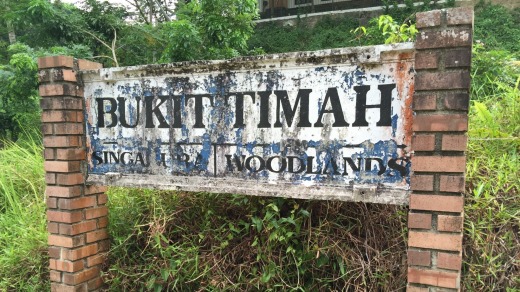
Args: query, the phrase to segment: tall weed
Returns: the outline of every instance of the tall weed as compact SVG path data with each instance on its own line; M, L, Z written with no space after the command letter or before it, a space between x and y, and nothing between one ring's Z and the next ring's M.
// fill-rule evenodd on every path
M472 73L471 71L472 83L471 92L472 96L472 100L479 100L477 101L499 99L510 94L509 90L515 87L517 80L520 75L520 67L514 63L515 59L513 54L504 50L487 50L482 43L476 43L473 48Z
M467 186L465 210L464 255L463 275L462 282L467 290L476 291L503 291L520 288L520 153L520 102L519 77L513 86L496 81L487 85L494 86L493 90L500 90L500 95L475 96L470 113L470 118L467 172Z
M44 194L44 181L42 149L39 141L31 139L32 135L29 135L27 139L22 139L17 143L5 142L4 148L0 149L0 272L0 290L19 291L43 291L49 289L48 280L47 238Z

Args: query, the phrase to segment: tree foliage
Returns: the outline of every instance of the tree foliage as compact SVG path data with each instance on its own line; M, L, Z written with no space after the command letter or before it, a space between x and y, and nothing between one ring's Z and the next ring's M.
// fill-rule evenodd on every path
M511 11L502 6L489 3L489 1L480 1L475 8L475 18L476 20L474 30L475 36L475 40L481 41L486 48L492 50L504 50L512 53L516 53L520 52L520 8Z
M86 58L91 57L91 53L88 47L81 45L74 45L71 47L61 47L57 46L45 49L34 49L22 43L16 43L7 47L7 53L8 63L0 65L0 138L9 138L15 140L22 129L31 129L38 128L40 117L39 97L38 93L37 58L42 56L51 55L70 55L82 58Z
M253 0L194 0L180 8L177 15L178 21L166 23L163 27L163 35L167 45L161 57L162 62L201 59L211 59L230 58L247 53L247 42L253 33L253 20L258 17L257 2Z
M36 58L40 56L66 54L89 59L103 63L105 67L203 59L229 58L248 53L247 42L253 32L253 21L257 16L256 0L194 0L186 4L180 3L177 11L173 11L170 0L128 0L129 4L137 10L137 16L130 13L123 7L115 6L105 1L86 0L78 7L58 1L52 2L48 0L0 0L0 137L15 138L20 131L20 124L29 125L37 125L39 118L39 99L37 89L37 71Z
M10 56L8 64L0 66L0 136L12 138L16 138L17 133L20 132L20 125L36 120L34 115L39 113L38 106L37 79L36 75L37 69L37 65L34 58L34 51L26 45L18 44L9 46L8 52Z

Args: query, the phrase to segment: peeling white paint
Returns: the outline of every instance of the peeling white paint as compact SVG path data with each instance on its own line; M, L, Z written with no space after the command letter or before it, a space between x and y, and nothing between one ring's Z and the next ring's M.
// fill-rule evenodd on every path
M400 204L407 204L409 185L407 154L410 145L411 113L410 105L413 88L413 44L390 45L249 57L223 61L210 61L104 69L81 72L85 90L89 173L88 182L128 186L280 196L315 199L331 199ZM387 100L390 107L377 106Z

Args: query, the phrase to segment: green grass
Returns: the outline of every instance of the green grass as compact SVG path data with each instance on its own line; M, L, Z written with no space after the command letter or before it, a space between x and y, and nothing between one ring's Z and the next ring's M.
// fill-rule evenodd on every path
M520 289L520 134L520 100L519 79L514 87L504 85L497 80L494 85L502 87L503 92L498 96L474 96L475 100L471 106L467 172L467 186L465 210L464 258L464 271L462 281L467 290L504 291L508 288Z
M5 142L5 148L0 149L0 269L0 291L44 291L50 288L48 280L49 275L47 253L47 238L44 194L44 178L42 148L39 142L30 139L17 143Z
M519 10L509 11L499 6L481 2L475 9L475 39L477 43L474 47L472 73L471 107L469 117L469 137L466 178L466 193L462 284L467 291L520 291L520 108L520 65L513 65L520 52Z

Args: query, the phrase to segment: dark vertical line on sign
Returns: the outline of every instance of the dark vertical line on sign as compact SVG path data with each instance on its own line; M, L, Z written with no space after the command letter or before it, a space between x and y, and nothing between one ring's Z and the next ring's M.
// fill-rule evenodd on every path
M217 161L216 154L217 146L218 145L214 144L213 145L214 154L213 152L214 160L214 177L217 177Z

